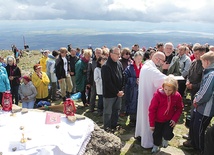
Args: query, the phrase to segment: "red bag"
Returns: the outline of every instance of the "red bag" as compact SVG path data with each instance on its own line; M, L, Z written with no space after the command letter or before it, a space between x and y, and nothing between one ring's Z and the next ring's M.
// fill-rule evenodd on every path
M64 100L64 112L66 115L67 116L74 116L74 115L76 112L76 108L74 102L71 98L67 98L65 102Z
M3 106L2 110L7 111L11 111L12 109L12 94L9 92L4 92L2 96L2 108Z

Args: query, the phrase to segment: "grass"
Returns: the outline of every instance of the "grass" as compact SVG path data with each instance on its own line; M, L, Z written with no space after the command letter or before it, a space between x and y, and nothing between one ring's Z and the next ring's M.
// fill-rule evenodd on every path
M120 137L123 145L120 155L132 155L151 154L151 149L146 149L142 148L139 141L134 138L134 136L135 128L129 126L129 117L125 116L127 117L120 117L119 120L119 124L123 127L114 134ZM185 118L187 113L188 113L190 105L184 100L185 106L184 110L181 116L179 121L174 130L174 134L175 134L174 138L169 142L169 145L177 148L182 150L185 154L189 155L193 155L197 153L192 149L189 149L182 146L182 142L185 141L182 137L182 135L188 133L188 129L185 126ZM29 53L24 53L22 58L20 58L20 62L18 64L22 72L22 75L29 74L33 72L33 65L37 63L42 56L40 52L38 51L32 51ZM83 115L84 115L91 119L102 128L103 124L102 117L98 116L98 114L89 112L89 108L87 107L83 107L81 102L82 101L78 100L74 102L77 106L77 113ZM9 55L13 55L12 51L4 50L5 51L0 51L0 55L5 58ZM58 112L62 112L63 111L62 107L61 109L53 109L49 106L49 110ZM60 104L61 100L54 102L54 104ZM214 123L214 119L213 118L212 123Z

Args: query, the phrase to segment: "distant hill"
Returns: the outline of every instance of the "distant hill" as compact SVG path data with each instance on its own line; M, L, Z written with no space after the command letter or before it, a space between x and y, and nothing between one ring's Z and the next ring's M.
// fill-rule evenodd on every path
M213 25L204 23L184 23L186 22L178 23L151 23L128 21L100 21L78 20L51 20L49 21L0 21L1 28L0 37L0 49L11 49L11 44L15 44L19 49L23 49L24 44L23 37L24 35L26 43L30 46L30 50L49 49L51 50L58 49L63 46L67 47L68 44L72 44L73 47L87 48L88 44L92 44L92 48L100 47L104 45L111 47L116 45L120 43L125 47L130 47L137 42L141 46L139 47L145 46L146 47L155 46L157 42L172 42L175 46L180 43L194 43L198 42L202 44L207 43L214 45Z
M175 32L172 32L168 33L160 33L130 34L109 34L87 35L80 35L82 34L74 35L62 35L52 34L46 35L48 34L42 35L43 34L38 35L28 36L27 41L27 42L31 49L35 50L36 49L49 49L51 50L58 49L63 46L66 46L71 43L73 47L87 48L88 44L92 44L92 48L98 47L102 47L100 46L106 45L109 47L115 46L119 43L120 43L125 47L131 47L133 44L138 43L141 47L144 46L146 47L155 46L157 42L172 42L175 46L180 43L194 43L198 42L202 44L208 43L213 44L214 44L214 40L213 38L209 38L205 36L201 36L194 34L187 34ZM0 40L1 44L0 47L3 49L9 49L11 45L10 44L6 44L2 45L4 41L5 42L9 42L13 43L5 36L4 37L5 39ZM17 40L16 43L18 45L22 45L23 43L22 37L20 35L20 40ZM22 47L17 47L20 48L24 48Z

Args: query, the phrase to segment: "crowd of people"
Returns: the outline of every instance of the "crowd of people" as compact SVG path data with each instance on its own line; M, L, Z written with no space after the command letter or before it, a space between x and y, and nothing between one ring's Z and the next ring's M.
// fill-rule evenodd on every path
M144 48L140 49L138 44L134 44L131 49L125 48L120 44L110 49L105 46L93 50L91 45L86 49L72 48L71 43L68 48L62 47L57 51L41 50L42 56L38 63L33 66L34 71L32 75L21 75L21 71L16 62L17 55L14 51L14 56L8 56L5 62L1 59L0 68L1 87L0 92L0 102L4 91L10 91L13 97L14 104L18 105L19 100L21 100L23 108L34 108L36 104L42 101L56 101L56 90L60 88L62 101L74 94L81 91L81 99L84 108L89 106L90 112L95 113L97 111L98 115L103 118L104 130L111 132L117 128L119 117L129 116L129 125L135 128L135 137L140 139L142 148L152 148L152 153L159 151L160 147L168 147L168 141L174 137L173 130L180 117L184 106L183 102L186 92L190 92L192 105L190 126L188 135L188 139L183 145L187 147L193 147L202 154L207 155L214 151L211 144L214 144L213 134L214 130L213 126L209 129L205 137L205 132L214 114L214 103L213 99L214 79L214 46L206 44L204 45L197 43L193 45L184 43L179 45L175 48L171 42L166 43L159 43L154 47ZM179 76L183 80L175 80ZM96 105L96 97L98 97L98 101ZM21 78L23 82L19 82ZM17 51L17 49L12 50Z

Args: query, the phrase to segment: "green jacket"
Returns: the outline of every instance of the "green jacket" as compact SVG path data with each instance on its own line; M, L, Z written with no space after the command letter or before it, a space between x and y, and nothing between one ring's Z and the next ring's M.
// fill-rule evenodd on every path
M175 56L172 58L172 60L169 67L166 75L173 74L175 76L180 76L181 74L180 69L179 58ZM160 66L159 70L162 72L163 72L162 68Z
M76 62L75 67L75 75L76 87L77 91L81 91L80 92L84 91L86 86L87 72L87 67L88 63L84 62L84 61L80 59Z

